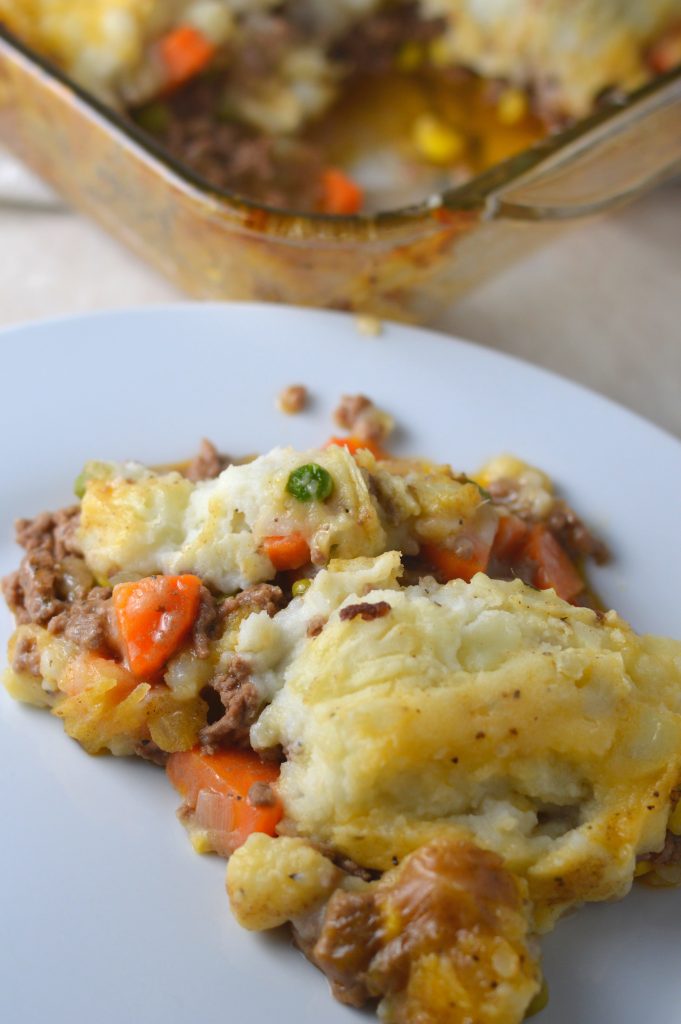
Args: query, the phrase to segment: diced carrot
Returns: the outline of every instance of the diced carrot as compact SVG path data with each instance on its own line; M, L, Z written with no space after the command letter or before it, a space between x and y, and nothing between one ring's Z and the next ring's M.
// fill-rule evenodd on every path
M195 575L176 576L151 576L136 582L117 584L113 591L113 602L119 632L125 648L128 666L135 676L147 679L156 675L181 644L193 626L199 611L201 582Z
M216 54L216 46L198 30L191 25L182 25L169 32L159 40L158 50L168 76L167 89L173 89L179 87L201 72Z
M665 73L681 63L681 24L674 29L668 32L652 46L648 54L648 62L653 71L659 74Z
M298 569L310 562L311 555L309 545L303 536L297 532L283 536L276 535L266 537L263 542L263 550L277 571L293 570Z
M509 562L517 556L528 536L529 528L520 518L514 515L504 515L500 516L492 550L495 557L505 562Z
M345 174L337 168L327 168L322 175L322 186L323 192L321 204L322 212L334 215L350 215L358 213L361 208L364 197L362 188Z
M485 571L489 562L491 547L491 543L480 541L473 537L460 538L459 551L430 543L422 544L421 553L426 559L446 580L461 579L469 582L476 573Z
M262 783L272 786L279 778L279 765L272 762L264 762L251 750L231 749L215 754L206 754L197 749L192 751L170 754L167 765L167 773L171 782L183 797L188 808L193 812L195 825L213 834L213 846L227 856L245 842L253 832L262 832L273 836L283 813L281 802L273 791L271 803L263 804L253 799L252 788L255 783Z
M377 460L386 459L390 457L377 443L372 441L363 439L355 436L339 437L334 436L326 443L325 447L337 446L344 447L354 456L360 449L366 449L370 451Z
M572 601L584 588L584 582L567 554L556 539L545 526L538 524L532 527L522 553L537 565L534 583L540 589L553 588L559 597L566 601Z

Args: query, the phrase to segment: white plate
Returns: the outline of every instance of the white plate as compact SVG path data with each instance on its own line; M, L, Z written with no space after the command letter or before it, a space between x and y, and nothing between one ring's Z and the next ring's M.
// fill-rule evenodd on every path
M341 392L364 391L398 416L402 452L426 453L468 470L499 450L511 450L540 465L563 484L568 497L611 543L616 561L596 577L602 594L640 629L681 636L678 593L681 444L610 402L537 369L484 349L418 330L390 325L379 339L360 336L351 317L277 307L233 305L149 309L27 326L0 334L3 380L0 435L3 494L0 511L0 571L16 566L20 553L10 542L12 519L70 502L72 481L88 457L164 462L190 455L204 434L232 453L263 451L280 442L311 447L331 434L329 414ZM49 715L16 704L0 693L0 1018L4 1024L166 1024L279 1021L283 1024L348 1024L353 1014L332 1001L323 978L280 938L252 936L233 923L223 891L223 863L194 855L174 814L177 800L162 773L145 764L86 756ZM536 1024L668 1024L681 1018L681 892L638 890L623 904L588 909L562 923L543 948L552 1001ZM315 397L311 413L287 418L274 410L274 398L283 385L306 382ZM12 625L4 606L0 620L3 643Z

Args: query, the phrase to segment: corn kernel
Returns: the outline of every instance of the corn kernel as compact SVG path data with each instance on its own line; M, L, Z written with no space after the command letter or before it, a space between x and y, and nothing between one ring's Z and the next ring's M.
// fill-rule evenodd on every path
M203 830L191 830L189 833L189 837L192 845L196 853L201 854L205 854L210 852L214 849L211 844L207 833Z
M528 99L526 93L517 88L508 88L502 94L497 101L496 112L499 122L504 125L510 127L516 125L522 121L528 112Z
M423 114L415 122L413 128L413 142L420 155L431 163L446 165L454 162L463 155L465 148L465 141L462 135L432 115Z

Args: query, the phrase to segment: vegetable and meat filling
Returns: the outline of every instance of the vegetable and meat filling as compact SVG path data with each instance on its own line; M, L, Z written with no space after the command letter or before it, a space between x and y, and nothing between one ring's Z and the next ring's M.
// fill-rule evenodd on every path
M491 460L473 478L424 459L399 459L388 453L393 420L362 395L345 396L336 413L338 427L352 432L306 452L283 448L236 463L205 440L195 460L157 471L133 463L89 462L75 482L78 505L17 522L17 539L26 552L17 571L3 581L3 593L17 620L4 682L13 697L51 710L89 754L137 755L163 766L182 799L179 815L196 850L228 857L227 888L234 915L246 929L263 930L289 923L299 948L325 973L337 998L354 1006L378 1001L381 1019L396 1024L517 1024L544 1002L537 937L579 903L620 898L639 874L655 885L678 880L681 857L681 642L639 636L613 612L601 611L583 576L584 562L608 558L605 547L557 493L545 473L508 454Z
M363 207L413 201L452 185L527 147L549 128L588 113L603 97L628 91L681 60L681 0L498 0L493 4L467 0L172 0L0 0L0 19L94 94L132 117L165 148L213 184L277 207L352 215Z

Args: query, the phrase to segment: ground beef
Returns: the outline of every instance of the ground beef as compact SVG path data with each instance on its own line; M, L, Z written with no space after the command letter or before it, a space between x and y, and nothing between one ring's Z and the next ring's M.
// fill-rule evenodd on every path
M192 631L192 644L195 655L202 660L210 655L210 642L215 638L221 619L216 600L206 587L201 586L199 612Z
M298 414L304 410L308 401L308 389L303 385L290 385L282 390L277 397L277 409L287 415L294 415Z
M553 507L548 517L546 524L556 538L574 557L583 556L592 558L599 564L605 564L609 559L609 552L605 544L593 535L574 511L562 500L558 499L554 503Z
M201 694L209 705L209 723L200 734L201 745L206 750L213 750L223 745L236 744L240 745L247 744L250 727L259 715L263 702L257 689L250 678L250 666L245 659L234 655L225 671L217 674ZM204 656L201 651L207 651L212 632L223 627L226 620L233 616L243 616L253 613L264 611L271 617L282 607L285 598L279 587L263 583L251 587L224 601L218 612L207 591L202 592L202 600L204 623L201 627L198 621L194 633L194 648L199 656Z
M19 624L34 623L46 628L53 634L61 635L81 648L98 651L109 657L120 657L121 653L112 611L111 590L95 586L95 579L80 554L75 534L79 523L79 506L52 513L43 513L31 520L21 519L16 524L17 541L27 550L18 570L3 580L2 587L4 595ZM35 653L25 651L15 658L14 667L25 665L25 669L39 676L39 660Z
M27 673L38 678L41 676L40 665L40 653L35 639L31 637L22 636L16 644L11 666L13 670L18 673Z
M46 548L39 548L28 552L23 558L18 570L3 581L3 593L19 624L32 623L45 626L75 603L82 601L94 585L94 579L82 558L70 554L60 561Z
M365 602L346 606L340 610L339 617L341 621L347 621L359 616L365 621L371 621L383 617L389 613L391 608L388 602L380 601L375 603Z
M219 718L202 729L199 737L202 748L207 752L212 753L219 747L225 745L247 745L250 728L257 719L264 703L255 685L251 680L249 662L236 655L230 662L226 670L216 675L202 695L206 697L210 706L210 691L218 696L224 710Z
M446 27L446 18L424 18L418 2L407 2L378 12L353 28L331 51L332 57L350 65L362 74L383 74L391 70L405 44L424 44L440 36Z
M337 426L345 430L354 431L360 417L373 407L373 402L365 396L360 394L354 395L342 395L338 405L333 413L333 418Z
M247 797L248 801L254 806L259 807L267 807L272 806L276 803L276 798L272 788L268 783L256 782L250 786Z
M19 570L17 570L2 579L0 585L4 599L9 608L15 617L18 624L25 624L31 620L23 605L23 591L21 586Z
M15 524L16 542L29 553L38 550L47 550L57 560L63 559L67 554L81 554L76 537L80 519L80 506L76 505L52 513L45 512L32 519L18 519Z
M52 513L42 513L33 519L19 519L15 525L17 542L25 549L26 553L18 569L2 581L3 595L19 624L34 623L44 626L65 609L68 602L84 597L94 582L79 552L76 534L79 523L79 507L75 506Z
M376 406L370 399L363 395L343 395L333 414L334 421L342 429L350 432L362 440L378 446L384 445L394 428L394 422L391 416Z
M306 631L307 637L311 639L320 635L323 629L326 624L327 620L324 616L318 615L319 616L314 616L309 620Z
M15 521L15 538L18 545L22 547L28 552L44 549L53 549L53 518L51 513L44 512L32 519L19 519Z
M299 139L269 135L239 121L226 106L225 97L238 90L246 95L270 75L277 75L280 61L300 33L287 17L261 14L248 19L248 30L242 33L234 50L226 54L222 66L215 64L210 76L198 76L167 99L167 116L154 134L169 152L211 184L268 205L288 209L315 209L321 196L321 178L324 162L318 148ZM136 115L144 126L144 109Z
M95 587L84 598L67 605L63 611L51 619L47 627L51 633L62 635L82 649L96 651L107 657L122 658L122 652L113 607L111 588Z
M166 122L155 137L175 157L215 187L228 190L257 202L284 209L311 210L319 207L322 193L321 182L325 162L318 146L296 138L269 135L225 116L219 109L220 98L237 77L250 73L251 58L268 56L266 50L243 47L240 63L221 73L216 71L210 78L198 77L168 100Z
M214 444L209 440L204 438L201 442L198 454L190 461L183 474L187 478L194 482L213 479L217 477L231 462L230 458L226 455L219 453Z
M250 613L265 611L271 617L284 606L284 596L280 587L264 583L252 586L225 600L221 608L221 616L223 620L232 615L246 610Z
M11 585L12 596L19 599L12 609L19 623L31 622L45 627L52 618L64 610L66 603L60 595L63 591L58 563L52 553L45 548L36 548L31 550L24 556L17 574Z

